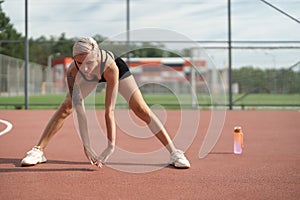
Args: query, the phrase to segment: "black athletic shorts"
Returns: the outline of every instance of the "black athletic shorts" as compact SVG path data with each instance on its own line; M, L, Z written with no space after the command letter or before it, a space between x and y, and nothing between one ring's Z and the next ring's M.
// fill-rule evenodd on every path
M119 80L121 80L125 78L130 76L131 74L131 73L127 65L123 59L119 57L118 56L115 60L117 66L119 70ZM102 73L101 80L100 78L99 83L102 82L106 82L105 78L104 77Z

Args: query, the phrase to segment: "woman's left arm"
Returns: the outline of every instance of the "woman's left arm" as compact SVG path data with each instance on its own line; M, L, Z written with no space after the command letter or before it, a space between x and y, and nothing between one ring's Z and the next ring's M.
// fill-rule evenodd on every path
M107 147L101 155L101 159L104 163L108 157L113 153L115 147L116 135L116 127L114 113L115 106L117 98L119 82L119 72L118 67L117 67L115 62L113 62L104 72L104 77L106 80L107 84L106 88L105 107L105 116L107 131L108 145Z

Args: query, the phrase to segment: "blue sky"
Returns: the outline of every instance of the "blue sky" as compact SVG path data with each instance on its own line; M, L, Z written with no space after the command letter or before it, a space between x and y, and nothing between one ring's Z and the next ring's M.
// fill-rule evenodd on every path
M92 36L98 34L110 38L116 37L116 35L121 35L125 36L126 26L126 0L113 0L109 1L99 0L87 0L83 1L75 0L71 1L63 0L44 0L42 1L29 1L29 36L35 38L42 36L58 36L64 32L67 37ZM163 0L154 0L150 1L142 0L130 0L130 7L131 29L157 28L170 30L192 40L220 40L222 41L227 39L227 0L175 0L171 1ZM272 40L289 41L293 40L300 41L300 24L294 21L258 0L232 0L232 40ZM288 66L297 62L300 57L300 50L296 48L292 51L282 50L248 50L241 54L236 51L233 55L237 54L233 64L237 65L248 65L272 67ZM9 16L16 29L20 32L24 33L25 0L6 0L1 6L7 16ZM288 13L300 21L300 0L267 0L272 4ZM225 65L227 53L223 50L207 50L219 65ZM132 34L131 39L136 40L161 39L160 36L150 34ZM171 40L177 40L176 34L166 39ZM261 57L259 63L254 62L254 57Z

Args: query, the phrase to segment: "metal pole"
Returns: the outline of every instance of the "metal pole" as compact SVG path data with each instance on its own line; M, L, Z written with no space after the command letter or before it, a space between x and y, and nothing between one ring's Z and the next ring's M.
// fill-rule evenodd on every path
M126 6L127 10L126 14L127 12L126 17L126 36L127 42L126 40L127 46L127 63L129 66L130 62L130 0L127 0L126 3L127 3Z
M195 48L192 48L191 51L191 62L190 70L191 76L190 80L191 86L191 94L192 104L192 108L198 108L197 96L196 89L196 69L194 68L198 67L196 63L197 63L197 59L201 58L200 57L199 53L199 49Z
M231 0L228 0L228 84L229 102L229 109L232 110L232 56L231 52L232 48L231 33Z
M28 39L28 0L25 0L25 76L24 91L25 101L24 99L25 106L26 111L28 108L28 64L29 56Z

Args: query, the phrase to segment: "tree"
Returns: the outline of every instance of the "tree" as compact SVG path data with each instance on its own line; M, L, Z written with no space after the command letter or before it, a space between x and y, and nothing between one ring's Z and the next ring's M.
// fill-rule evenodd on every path
M300 75L298 70L298 72L291 69L266 69L264 70L256 68L250 67L243 67L239 69L233 69L232 74L233 83L239 83L240 93L286 93L290 94L295 93L293 94L299 93L300 89Z
M24 39L21 34L17 32L17 31L10 22L10 18L6 16L2 9L2 5L3 1L0 1L0 50L0 54L8 55L22 59L24 58Z
M33 62L41 64L45 66L46 66L48 61L48 57L51 55L55 55L59 53L61 57L72 57L72 48L74 41L74 39L68 39L65 37L65 33L63 33L57 38L51 35L50 39L45 38L47 37L42 36L36 39L37 40L30 39L30 61Z
M62 33L56 42L53 42L52 53L54 54L59 53L64 57L72 57L72 49L74 41L74 39L67 39L65 35L65 33Z
M53 44L47 40L47 38L43 36L40 37L36 39L35 40L31 38L29 41L29 59L31 62L38 63L42 65L47 66L47 62L48 56L52 54L52 48Z

